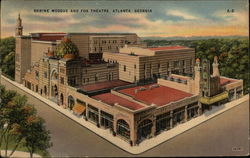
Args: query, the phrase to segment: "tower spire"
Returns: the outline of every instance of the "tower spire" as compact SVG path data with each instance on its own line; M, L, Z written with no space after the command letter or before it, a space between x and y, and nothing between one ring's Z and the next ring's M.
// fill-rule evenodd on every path
M220 75L218 66L219 66L218 62L218 58L216 55L214 58L214 61L212 65L213 65L213 76L218 76L219 78Z
M20 14L19 12L16 24L16 36L22 36L23 35L23 31L22 20L20 16Z

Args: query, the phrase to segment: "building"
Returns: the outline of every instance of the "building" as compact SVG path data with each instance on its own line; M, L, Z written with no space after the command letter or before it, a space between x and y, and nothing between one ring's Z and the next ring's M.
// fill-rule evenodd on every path
M121 48L119 52L113 53L115 52L103 52L103 59L108 62L113 63L119 63L119 79L124 80L130 82L136 82L143 81L149 79L156 79L156 78L169 76L171 73L187 75L193 75L195 53L194 49L180 46L168 47L152 48L130 47L126 45L122 48Z
M140 43L136 34L76 33L78 34L62 33L43 33L31 34L31 36L22 36L22 30L21 19L19 15L17 28L16 67L16 81L22 83L28 88L53 101L63 108L70 110L75 116L86 120L105 130L109 130L114 135L126 141L132 145L138 145L144 140L156 136L161 133L202 114L206 110L242 96L242 91L243 81L220 76L217 57L214 58L213 69L213 75L210 75L210 65L208 60L195 59L195 53L194 49L178 46L150 48L146 48L145 45Z

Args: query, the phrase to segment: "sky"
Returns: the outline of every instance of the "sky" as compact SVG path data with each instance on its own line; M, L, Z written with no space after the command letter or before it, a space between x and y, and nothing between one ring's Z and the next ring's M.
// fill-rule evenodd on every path
M249 9L248 0L179 0L175 1L165 0L152 1L148 0L129 1L121 0L116 1L112 0L95 1L85 0L81 1L77 0L70 1L64 0L59 1L53 0L35 1L37 0L1 0L1 38L15 35L16 20L20 12L23 23L24 34L28 35L29 33L36 32L122 32L127 32L136 33L141 37L171 37L180 36L184 37L197 36L232 36L236 35L243 36L248 36L249 32ZM91 12L91 9L105 9L109 11L108 13L104 12L98 13ZM116 9L130 9L130 12L112 12ZM146 9L152 11L146 13L133 11L136 9ZM34 9L49 9L49 13L45 12L34 12ZM52 9L67 9L67 12L51 12ZM73 13L70 9L78 9L78 12ZM81 9L89 11L87 12L81 12Z

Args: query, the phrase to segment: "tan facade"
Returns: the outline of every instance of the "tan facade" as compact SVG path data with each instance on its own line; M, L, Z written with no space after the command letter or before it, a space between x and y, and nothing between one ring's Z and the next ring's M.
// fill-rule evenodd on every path
M170 50L155 52L157 51L152 51L148 49L130 47L120 48L120 53L116 53L106 52L103 53L103 57L105 61L113 63L114 62L119 62L119 79L130 82L134 82L138 81L152 78L168 76L172 73L183 73L192 74L194 67L194 58L195 56L194 49L186 49Z
M135 34L131 33L68 33L67 35L77 46L79 50L79 56L89 59L89 53L101 53L105 50L114 51L114 52L118 50L117 48L121 47L125 45L125 43L138 43L139 41L138 36Z
M49 49L52 51L54 51L56 46L56 43L54 42L44 41L40 41L32 40L31 45L31 65L34 65L37 61L38 63L40 59L44 57L45 54L48 50Z
M31 51L31 39L29 37L23 36L20 36L16 37L16 46L15 63L15 78L16 82L21 83L22 83L23 79L24 76L26 72L30 69L31 63L30 64L31 59L30 55Z

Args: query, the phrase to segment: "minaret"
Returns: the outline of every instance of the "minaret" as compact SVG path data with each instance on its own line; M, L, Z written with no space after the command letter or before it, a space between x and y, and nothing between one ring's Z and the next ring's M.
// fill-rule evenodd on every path
M214 77L217 76L219 77L220 75L218 65L219 65L218 62L218 58L216 55L214 58L214 61L212 65L213 67L213 75Z
M200 59L198 58L197 57L194 69L195 76L194 77L194 83L195 81L194 86L195 90L194 88L194 92L197 96L200 92L200 86L201 74L200 70L201 71L200 63Z
M20 13L19 12L17 21L16 26L16 36L22 36L23 35L23 31L22 20L20 17Z

